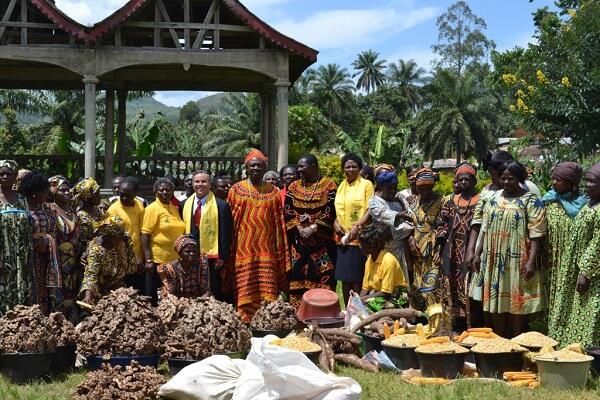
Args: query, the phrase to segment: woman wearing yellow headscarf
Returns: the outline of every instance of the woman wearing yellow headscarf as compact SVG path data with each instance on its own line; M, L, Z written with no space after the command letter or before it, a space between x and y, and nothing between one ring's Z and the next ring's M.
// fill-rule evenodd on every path
M80 205L77 214L80 230L80 240L84 247L88 245L86 244L94 237L94 224L102 220L104 216L98 207L101 199L100 194L100 188L94 178L87 178L76 184L73 190L73 199L75 202L80 201Z

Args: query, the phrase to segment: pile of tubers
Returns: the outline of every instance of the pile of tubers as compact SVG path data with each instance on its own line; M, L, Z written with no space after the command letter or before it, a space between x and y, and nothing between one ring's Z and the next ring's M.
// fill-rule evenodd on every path
M207 299L196 299L180 298L170 295L162 299L157 311L166 329L166 333L164 338L165 352L168 358L180 358L194 360L200 360L215 354L224 354L249 350L250 346L251 333L231 305L211 298Z
M279 298L277 301L263 301L260 308L253 317L250 325L252 329L263 330L273 330L290 331L296 329L298 322L295 309L291 304L286 302Z
M17 305L13 310L7 312L0 320L0 353L46 353L54 351L57 343L56 338L49 326L48 320L42 313L38 305L29 307L21 305Z
M78 325L78 351L86 355L99 355L107 357L116 356L127 356L160 354L162 350L161 338L163 334L163 326L159 318L154 311L149 297L137 295L137 290L130 288L120 288L111 292L102 298L94 308L90 316Z
M162 375L158 374L154 368L150 367L141 367L136 361L132 361L130 365L124 368L117 366L113 367L108 364L103 364L101 369L88 373L84 382L78 386L72 396L72 400L111 400L115 399L124 400L158 400L158 393L160 386L166 383L166 379Z
M55 312L50 314L48 318L48 327L55 337L57 342L57 346L61 346L72 345L76 344L77 338L76 332L74 327L72 323L65 318L63 314L59 312Z

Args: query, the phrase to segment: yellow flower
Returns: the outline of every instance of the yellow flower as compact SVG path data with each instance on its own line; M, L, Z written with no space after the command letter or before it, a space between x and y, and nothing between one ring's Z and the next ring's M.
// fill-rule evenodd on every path
M536 89L535 88L534 86L530 85L528 86L527 87L527 88L529 92L530 93L534 93Z
M571 85L569 78L567 76L563 76L565 77L562 77L561 82L564 87L570 87Z
M502 79L506 85L511 85L511 86L517 83L518 79L514 74L512 74L508 73L510 74L504 74L502 75Z
M524 90L518 89L516 94L518 98L522 98L525 97L525 92L523 91Z
M572 18L574 18L577 14L576 10L572 9L568 9L567 11L568 15Z
M523 107L527 107L526 106L524 102L521 98L518 98L517 101L517 109L521 110L525 108Z
M525 86L529 85L528 84L526 80L522 79L520 79L519 83Z
M509 111L511 112L515 112L516 110L516 109L515 105L511 104L509 107Z
M546 77L542 71L541 70L537 70L536 72L536 76L537 80L540 84L544 84L548 83L548 81Z

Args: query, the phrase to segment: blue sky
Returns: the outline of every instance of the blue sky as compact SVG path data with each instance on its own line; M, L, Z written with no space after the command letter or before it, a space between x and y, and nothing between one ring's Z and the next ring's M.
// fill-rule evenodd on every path
M320 51L318 64L337 63L351 70L351 63L359 52L370 48L380 53L382 58L392 61L413 59L423 67L429 68L431 61L435 57L431 50L431 45L437 42L436 19L455 1L447 0L370 0L366 1L350 0L241 0L247 7L262 19L280 31ZM469 0L468 4L476 14L484 19L488 25L487 36L496 42L497 49L502 50L525 45L531 41L534 30L532 14L537 8L554 5L552 0L535 0L531 3L527 0ZM124 4L126 0L56 0L57 5L70 16L85 24L92 24L102 19ZM179 106L190 100L206 96L201 92L158 92L155 97L166 105Z

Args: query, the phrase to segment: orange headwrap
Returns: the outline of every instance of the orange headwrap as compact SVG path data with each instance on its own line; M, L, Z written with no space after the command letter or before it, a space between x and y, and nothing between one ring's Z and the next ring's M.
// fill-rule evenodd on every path
M464 162L460 164L455 168L455 175L458 176L464 174L468 174L474 176L478 175L474 166L467 162Z
M436 181L436 178L434 173L431 169L427 168L421 168L416 174L416 185L419 186L434 186Z
M246 164L250 161L255 158L260 160L266 163L268 163L268 159L260 150L254 149L253 148L248 154L245 159L245 164Z

